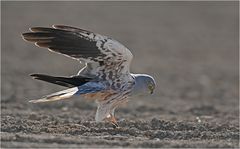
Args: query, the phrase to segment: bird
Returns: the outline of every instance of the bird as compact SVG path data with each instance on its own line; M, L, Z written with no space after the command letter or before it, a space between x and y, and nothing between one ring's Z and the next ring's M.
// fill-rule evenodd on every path
M53 76L39 73L31 74L34 79L44 81L66 87L67 89L47 95L35 100L30 100L31 103L37 103L55 101L67 99L73 96L78 96L88 100L94 100L97 104L97 109L95 117L95 122L101 122L103 121L111 123L115 127L119 127L118 123L115 117L115 109L124 103L128 102L129 98L135 96L152 94L155 89L156 83L153 77L147 74L135 74L130 72L130 65L133 58L133 55L129 49L119 42L109 37L83 29L66 25L52 25L52 27L35 27L29 28L30 32L22 33L22 38L26 41L34 43L39 47L46 48L52 52L64 55L85 64L76 75L66 77L64 76Z

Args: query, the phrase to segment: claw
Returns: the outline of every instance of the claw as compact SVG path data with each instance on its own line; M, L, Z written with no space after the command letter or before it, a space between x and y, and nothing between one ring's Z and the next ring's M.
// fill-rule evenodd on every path
M112 124L114 128L119 128L119 126L117 122L115 117L111 114L105 119L108 121Z
M119 125L117 123L113 123L112 121L113 128L119 128Z
M114 128L118 128L119 126L114 116L113 115L110 122L112 123L112 124Z

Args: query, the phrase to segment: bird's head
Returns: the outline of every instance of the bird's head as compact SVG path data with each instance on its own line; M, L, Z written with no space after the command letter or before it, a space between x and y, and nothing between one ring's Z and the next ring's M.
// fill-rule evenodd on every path
M135 79L135 83L132 93L134 95L145 95L151 93L149 94L153 94L153 93L155 89L156 84L154 78L152 76L144 74L133 74L133 75Z

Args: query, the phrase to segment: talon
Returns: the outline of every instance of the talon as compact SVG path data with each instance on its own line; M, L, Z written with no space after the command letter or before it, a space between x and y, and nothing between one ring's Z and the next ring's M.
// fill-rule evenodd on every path
M113 128L119 128L119 125L117 123L113 123L112 121Z
M118 128L119 126L115 118L111 113L108 118L107 116L107 120L112 124L114 128Z
M111 115L110 120L111 123L113 124L114 128L118 128L119 126L116 119L113 115Z

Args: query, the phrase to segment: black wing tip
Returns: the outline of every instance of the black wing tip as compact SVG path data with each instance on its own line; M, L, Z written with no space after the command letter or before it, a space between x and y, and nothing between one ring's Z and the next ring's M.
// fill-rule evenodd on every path
M24 40L29 42L33 42L38 43L36 42L41 42L45 43L48 42L56 36L54 32L48 32L42 31L44 32L32 32L22 33L21 36L23 39ZM44 44L43 45L43 46L44 47L49 47ZM40 45L35 45L38 46Z
M72 26L59 24L55 24L51 26L53 27L53 28L67 31L72 31L75 32L73 31L87 32L93 32L91 31L80 28Z
M61 24L54 24L50 27L40 27L42 26L31 27L30 26L29 31L34 32L40 32L38 31L42 32L46 32L50 30L56 30L71 31L83 31L92 32L81 28L80 28L73 26Z
M33 38L40 37L46 35L46 37L48 37L47 35L53 33L58 30L59 31L58 29L47 27L33 27L29 28L30 32L26 32L21 34L22 38L27 41L28 41L29 38Z
M48 29L52 29L53 28L43 27L32 27L28 29L32 32L36 32L41 31L42 32Z
M47 76L49 75L38 73L33 73L31 74L28 75L34 77L37 76Z
M40 28L42 27L31 27L30 29L29 27L29 31L34 32L38 31L39 29Z
M30 74L28 75L33 77L39 74L32 73L34 74Z
M71 26L59 24L55 24L53 25L51 26L53 27L33 27L29 28L30 32L22 33L21 35L24 40L29 41L28 38L34 38L39 37L53 33L58 32L74 32L78 31L83 32L92 32L84 29L83 29Z
M34 33L32 32L24 32L26 33L22 33L21 35L24 40L29 41L26 39L32 38L33 35L34 37Z
M32 37L34 34L33 32L25 32L27 33L22 33L21 35L23 39L27 40L27 39Z
M32 73L34 74L29 74L29 77L30 75L33 79L37 79L41 77L47 76L48 75L40 74Z
M70 31L83 30L76 27L66 25L60 24L55 24L50 27L32 27L28 29L32 32L46 32L61 31Z
M60 24L56 24L52 25L53 28L58 29L79 29L79 28L71 26Z
M26 34L28 33L22 33L21 36L23 40L28 41L26 38Z
M59 28L67 26L68 25L58 24L54 24L53 23L52 28Z
M34 33L32 32L27 32L20 34L24 37L27 37L32 34Z
M29 42L37 42L36 39L37 41L36 37L33 37L36 35L33 35L33 32L28 32L26 33L22 33L21 36L24 41Z
M29 77L30 75L33 79L37 79L39 75L40 74L29 74Z

